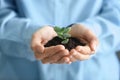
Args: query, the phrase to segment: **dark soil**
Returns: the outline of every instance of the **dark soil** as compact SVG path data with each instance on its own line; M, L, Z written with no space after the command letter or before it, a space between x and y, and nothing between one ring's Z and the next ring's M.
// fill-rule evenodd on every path
M79 45L81 46L85 46L87 44L84 40L83 42L83 39L79 40L73 37L71 37L69 38L69 42L66 44L62 44L61 41L62 43L62 39L58 37L54 37L53 39L48 42L45 46L46 47L54 46L59 45L60 45L60 44L65 46L65 48L69 50L69 51Z

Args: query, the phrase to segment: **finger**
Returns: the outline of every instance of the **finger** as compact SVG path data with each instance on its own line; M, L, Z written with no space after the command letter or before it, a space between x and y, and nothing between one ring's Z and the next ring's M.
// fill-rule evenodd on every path
M35 37L37 36L33 36L32 39L31 44L31 48L34 52L41 53L44 51L44 47L42 43L41 45L41 40L37 38Z
M93 34L93 32L89 30L88 30L85 35L86 39L89 43L89 45L92 51L94 52L95 51L98 44L98 40L95 34Z
M92 39L94 40L91 40L90 44L89 44L92 51L93 52L95 52L98 44L98 40Z
M92 54L92 52L89 46L88 45L86 46L78 46L74 49L80 53L85 54L83 55L88 55Z
M74 62L78 60L73 56L71 55L69 58L71 62Z
M70 53L72 53L70 54L78 60L83 61L81 60L86 60L90 58L90 55L85 55L79 52L74 49L72 49Z
M65 47L61 45L57 45L57 46L46 47L43 54L39 54L39 59L42 59L53 55L59 51L62 50L66 49L65 48Z
M43 40L41 43L44 45L49 41L47 40Z
M43 63L57 63L57 61L58 61L63 57L69 55L69 53L67 49L63 50L62 50L58 52L54 55L47 57L42 60Z
M84 37L88 42L92 40L98 38L96 36L91 30L87 29L86 30L85 34L84 32Z
M33 52L34 50L34 54L36 58L36 59L40 60L44 51L44 46L40 44L36 44L35 46L32 46Z
M69 58L68 57L64 57L62 58L58 61L55 63L60 64L66 64L64 63L68 64L71 64L71 62Z
M65 50L65 47L62 45L58 45L56 46L46 47L44 53L46 56L46 57L54 55L56 52L63 50Z
M44 47L43 45L37 45L35 46L33 52L34 50L34 53L42 54L43 53L45 48Z
M41 60L44 56L43 56L41 52L41 54L39 53L34 53L34 55L37 60Z

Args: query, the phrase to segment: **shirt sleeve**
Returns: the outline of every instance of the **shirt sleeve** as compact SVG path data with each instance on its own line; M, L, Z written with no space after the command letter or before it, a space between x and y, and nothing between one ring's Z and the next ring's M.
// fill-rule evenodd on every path
M24 55L21 54L23 54L21 50L19 53L20 54L14 54L16 49L16 48L20 48L20 45L19 46L15 48L15 46L19 44L24 45L22 48L21 46L22 50L24 46L28 46L30 47L30 43L32 35L36 30L40 28L40 25L33 23L31 19L26 18L22 17L20 17L16 8L18 7L15 6L15 2L12 0L0 0L0 45L1 43L0 47L2 48L1 51L3 50L3 54L4 53L11 56L23 57ZM11 47L14 46L14 50L12 53L10 49L6 52L4 49L6 49L7 51L8 47L9 46L10 46L9 44L11 44L11 46ZM14 42L13 43L12 45L10 42ZM28 52L24 52L25 55L25 53L27 54ZM29 54L27 55L25 56L31 55ZM16 45L14 45L15 44L16 42ZM5 43L7 44L4 44Z
M95 33L99 40L100 44L98 48L99 51L104 51L102 52L107 51L113 50L117 51L118 50L118 46L120 46L120 36L119 38L120 30L120 1L118 0L104 0L103 3L101 10L97 15L87 19L84 21L79 23L85 26L91 30Z

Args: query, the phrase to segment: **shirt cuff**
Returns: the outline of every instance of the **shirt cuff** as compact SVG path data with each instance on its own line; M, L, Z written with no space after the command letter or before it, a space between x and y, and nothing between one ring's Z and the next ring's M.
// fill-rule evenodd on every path
M34 24L30 24L28 27L26 27L25 31L24 30L23 39L24 39L24 43L25 43L25 45L27 45L27 47L28 49L27 49L27 52L28 54L26 54L26 58L31 61L35 61L36 59L34 55L34 52L32 51L32 49L31 49L31 40L32 40L32 36L37 30L39 30L41 27L40 25L34 25ZM29 54L29 55L28 55Z

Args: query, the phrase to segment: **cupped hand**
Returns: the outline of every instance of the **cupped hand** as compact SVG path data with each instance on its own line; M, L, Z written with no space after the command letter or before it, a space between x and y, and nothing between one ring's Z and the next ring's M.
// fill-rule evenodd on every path
M76 38L80 40L80 39L84 39L87 43L86 46L77 46L74 50L73 48L70 52L69 58L71 62L73 62L78 60L82 61L80 60L84 60L89 59L92 54L94 54L98 45L98 40L96 36L91 30L84 26L80 24L75 24L71 27L71 31L69 32L71 35L71 36Z
M68 58L64 56L68 56L69 55L69 51L66 49L65 48L63 45L58 45L56 46L46 47L44 51L44 52L40 58L41 58L42 63L45 63L43 64L48 63L55 63L60 64L67 63L71 60ZM44 54L44 55L43 56L43 54Z
M41 60L43 64L44 63L62 63L60 64L69 62L69 58L65 57L66 56L69 54L69 51L66 49L65 48L63 45L60 45L48 47L44 47L45 44L50 40L56 36L57 36L57 34L52 27L48 26L44 26L44 27L38 30L33 34L31 42L31 47L34 52L35 56L37 60ZM63 57L65 58L62 58Z
M35 57L38 58L37 54L42 54L43 53L45 48L44 45L50 40L54 37L58 35L57 34L52 27L48 26L44 26L38 30L33 34L31 42L31 48L34 52L35 53Z

